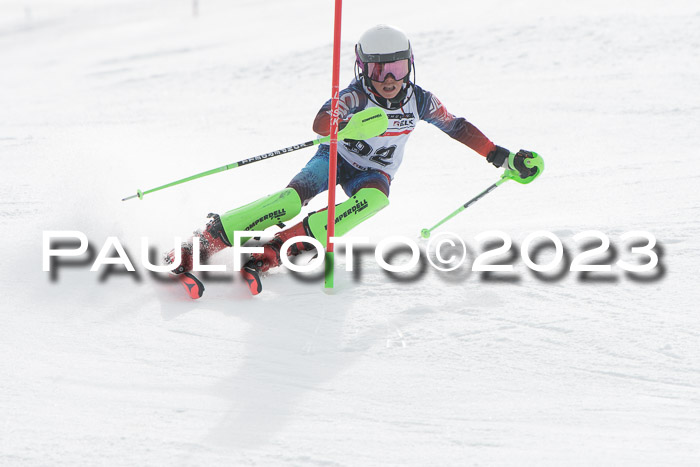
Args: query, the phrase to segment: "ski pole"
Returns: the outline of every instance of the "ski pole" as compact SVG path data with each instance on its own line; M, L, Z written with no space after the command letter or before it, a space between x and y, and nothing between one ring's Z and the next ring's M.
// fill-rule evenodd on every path
M510 179L522 184L527 184L531 182L541 174L544 169L544 164L540 155L536 153L532 152L528 158L523 162L527 168L537 167L537 173L526 178L521 177L517 170L510 169L506 169L499 180L447 216L441 220L430 229L422 229L421 233L421 237L425 238L429 238L432 231L457 215L482 198ZM511 153L509 159L509 164L513 167L515 154Z
M421 230L421 237L428 239L432 231L457 215L498 187L511 178L504 174L499 180L490 186L475 197L468 201L429 229L425 228Z
M362 140L377 136L385 132L388 126L388 119L385 112L380 108L374 107L359 112L352 116L345 127L338 134L338 139L347 139ZM245 165L309 147L325 143L330 141L330 136L321 138L263 154L225 165L178 180L144 191L138 189L136 194L123 198L122 201L137 198L142 199L145 195L190 181Z

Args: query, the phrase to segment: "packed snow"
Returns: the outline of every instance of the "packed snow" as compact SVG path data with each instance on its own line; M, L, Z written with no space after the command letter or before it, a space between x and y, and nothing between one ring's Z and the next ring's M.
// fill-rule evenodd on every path
M142 236L160 252L205 224L207 212L221 213L282 188L314 153L309 148L122 203L124 196L211 168L313 139L312 119L331 93L333 2L325 1L0 0L0 158L4 182L0 186L0 465L697 465L700 460L700 241L700 179L695 152L700 145L700 5L690 1L485 2L345 1L343 13L341 85L353 79L354 43L364 30L381 22L401 27L412 38L418 84L437 95L453 114L466 117L498 145L535 150L545 158L546 172L530 185L507 182L433 233L452 232L467 242L467 263L453 272L439 272L424 259L411 272L387 274L367 248L359 253L350 272L340 250L333 291L323 289L322 271L301 275L282 269L265 277L263 294L252 298L226 251L213 258L230 272L208 275L204 298L192 301L174 280L157 280L140 265ZM418 235L497 180L501 171L424 122L412 136L392 189L388 208L350 233L377 242L397 234L419 242ZM42 271L42 237L46 231L81 231L90 239L90 253L50 272ZM563 267L535 274L519 255L524 238L536 231L551 231L564 245ZM486 274L469 270L476 256L488 246L475 237L498 229L513 239L513 249L495 262L515 264L514 272ZM647 258L630 250L646 242L622 239L630 231L649 231L656 239L659 264L647 273L627 274L615 261L644 264ZM611 272L569 272L567 262L601 241L573 237L592 230L604 233L612 245L587 263L612 265ZM110 236L123 244L138 272L128 274L120 265L91 272L91 262ZM555 250L547 242L534 257L539 264L552 260ZM303 213L326 206L322 194ZM405 265L409 257L403 249L392 260Z

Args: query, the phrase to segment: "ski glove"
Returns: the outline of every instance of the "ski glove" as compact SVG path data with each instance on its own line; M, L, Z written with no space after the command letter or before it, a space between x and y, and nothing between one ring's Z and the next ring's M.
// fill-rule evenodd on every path
M487 162L491 163L498 168L502 167L509 168L507 163L510 153L511 152L507 149L499 146L495 146L495 149L488 154L486 158Z

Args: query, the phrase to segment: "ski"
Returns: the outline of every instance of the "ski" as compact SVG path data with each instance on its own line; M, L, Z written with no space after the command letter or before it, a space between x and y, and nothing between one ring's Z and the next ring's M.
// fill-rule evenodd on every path
M252 295L258 295L262 290L262 284L259 269L255 266L255 262L252 260L247 262L241 270L242 277L246 282L249 288Z
M189 297L193 299L197 299L201 298L204 292L205 288L203 283L195 276L191 272L186 272L177 276L178 279L185 289Z

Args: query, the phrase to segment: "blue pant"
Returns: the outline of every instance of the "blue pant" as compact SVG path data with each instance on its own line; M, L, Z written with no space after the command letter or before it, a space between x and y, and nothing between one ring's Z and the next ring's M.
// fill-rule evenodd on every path
M316 153L302 169L290 182L288 186L295 189L299 195L304 205L317 195L328 189L329 155L329 145L321 145ZM362 170L357 169L338 155L337 160L337 183L341 185L348 198L363 188L377 188L389 197L390 177L383 172L374 169Z

